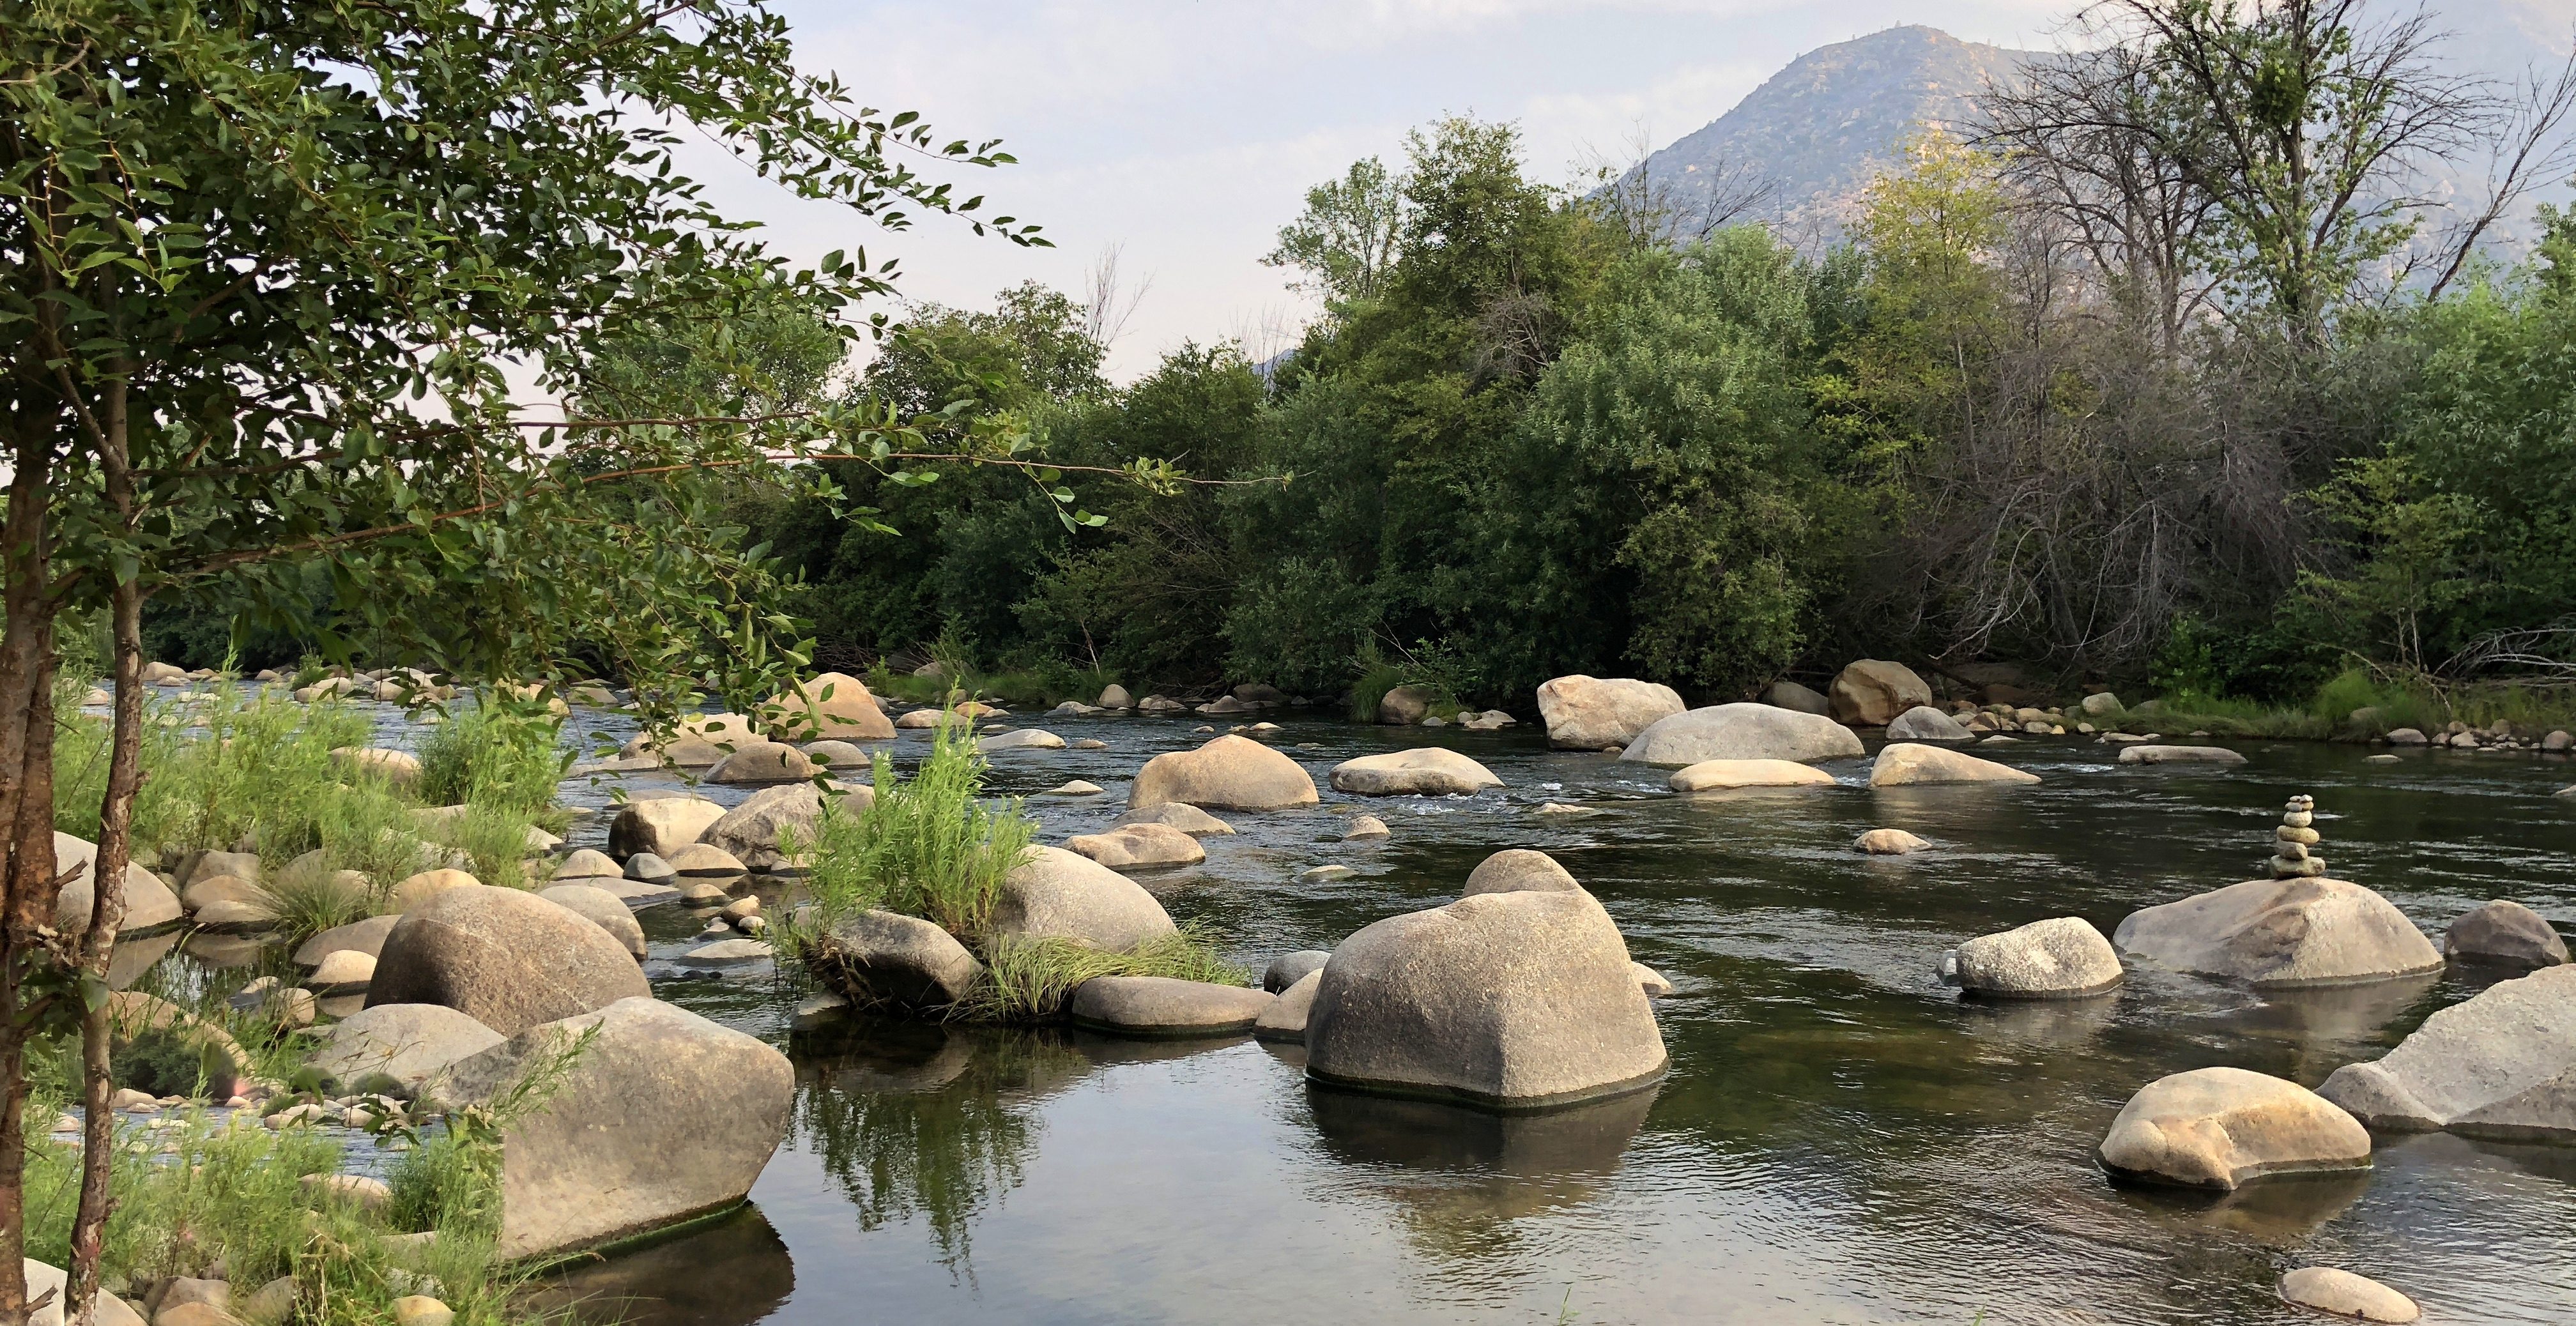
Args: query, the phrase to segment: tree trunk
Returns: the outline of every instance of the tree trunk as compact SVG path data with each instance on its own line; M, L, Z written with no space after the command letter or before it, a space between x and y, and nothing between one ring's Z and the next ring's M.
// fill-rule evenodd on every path
M0 531L0 569L5 569L5 628L0 628L0 832L5 832L0 865L0 1326L23 1326L29 1314L22 1260L25 1247L23 1214L25 1053L34 1020L25 978L42 951L40 928L51 924L57 872L52 839L51 729L52 648L47 515L53 421L22 401L5 531Z

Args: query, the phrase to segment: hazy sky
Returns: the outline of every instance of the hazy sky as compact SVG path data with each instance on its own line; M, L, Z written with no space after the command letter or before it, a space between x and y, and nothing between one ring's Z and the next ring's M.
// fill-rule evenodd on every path
M697 162L725 210L769 222L772 242L796 260L863 243L873 259L902 258L909 298L983 306L997 289L1031 277L1078 295L1103 246L1122 245L1125 270L1152 281L1112 355L1112 376L1129 379L1184 339L1242 338L1256 354L1287 344L1310 310L1260 258L1309 188L1363 155L1399 156L1405 130L1452 111L1517 121L1539 177L1564 183L1584 158L1621 156L1642 127L1659 146L1710 121L1801 52L1899 24L1926 23L1966 39L2027 48L2055 42L2067 0L1998 0L1936 4L1915 0L1311 0L1293 5L1216 0L1085 0L1081 3L783 1L807 69L836 71L873 106L921 111L948 138L1002 137L1021 164L960 179L993 209L1043 223L1056 249L1027 251L928 217L909 232L886 234L837 209L795 203L722 161ZM2493 0L2457 11L2464 54L2564 45L2576 0Z

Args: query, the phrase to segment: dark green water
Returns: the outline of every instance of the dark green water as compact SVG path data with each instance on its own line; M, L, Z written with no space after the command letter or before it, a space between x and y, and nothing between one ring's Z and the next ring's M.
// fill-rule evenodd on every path
M570 1279L563 1291L652 1326L851 1322L1206 1322L1294 1317L1317 1321L2166 1323L2319 1321L2279 1304L2273 1282L2296 1264L2341 1265L2408 1290L2441 1322L2562 1322L2576 1317L2576 1150L2422 1137L2385 1146L2369 1176L2260 1183L2224 1202L2113 1188L2090 1151L2133 1090L2166 1072L2229 1063L2315 1084L2340 1063L2377 1056L2434 1009L2474 992L2456 977L2278 998L2142 971L2115 997L2074 1005L1964 1006L1930 976L1941 950L1975 934L2069 913L2109 931L2127 911L2252 876L2288 794L2316 794L2331 874L2377 888L2429 931L2494 896L2576 923L2576 798L2551 798L2576 772L2559 758L2441 753L2372 766L2356 748L2250 742L2243 768L2121 767L2088 742L2034 740L2003 755L2047 779L2039 788L1868 790L1859 761L1827 766L1846 786L1686 800L1666 795L1661 772L1548 749L1536 733L1412 733L1285 717L1275 739L1317 774L1350 755L1440 741L1473 753L1510 785L1475 799L1327 799L1316 812L1227 816L1243 833L1209 839L1206 865L1145 879L1178 919L1207 923L1251 966L1289 948L1328 947L1370 920L1445 902L1485 853L1513 846L1550 850L1605 902L1637 956L1680 986L1659 1008L1674 1069L1658 1092L1568 1113L1513 1120L1310 1090L1295 1054L1245 1040L1176 1044L884 1024L826 1038L787 1035L788 992L764 971L694 982L655 962L660 994L786 1046L800 1069L793 1131L739 1217ZM1052 841L1108 823L1143 758L1205 740L1188 723L1067 719L1047 726L1112 748L1004 756L999 786L1020 793L1086 777L1111 791L1087 804L1033 801ZM1881 825L1909 829L1937 846L1912 858L1862 858L1850 839ZM696 923L668 908L645 916L660 959L689 945ZM1394 839L1343 844L1340 808L1379 813ZM1601 809L1580 819L1530 813L1549 798ZM1357 873L1322 884L1291 876L1332 861Z

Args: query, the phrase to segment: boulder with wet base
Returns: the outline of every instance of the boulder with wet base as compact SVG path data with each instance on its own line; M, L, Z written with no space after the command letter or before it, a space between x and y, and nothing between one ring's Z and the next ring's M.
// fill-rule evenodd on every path
M1423 795L1428 796L1473 795L1488 787L1503 787L1502 781L1474 759L1447 748L1431 747L1355 758L1337 765L1330 773L1331 785L1340 791L1367 796Z
M1255 740L1230 734L1219 736L1194 750L1158 754L1140 769L1131 786L1130 807L1141 808L1169 801L1205 808L1262 811L1317 804L1318 795L1310 775L1290 757Z
M2384 898L2361 885L2322 877L2254 880L2131 913L2115 930L2111 941L2122 952L2169 969L2243 982L2261 989L2355 984L2396 978L2439 969L2443 959L2419 929Z
M2350 1113L2296 1083L2233 1067L2210 1067L2167 1076L2138 1091L2117 1115L2097 1153L2104 1168L2116 1176L2139 1182L2227 1190L2266 1175L2358 1169L2369 1165L2372 1146L2368 1132Z
M1706 761L1775 759L1803 762L1860 756L1865 749L1855 732L1829 718L1764 704L1734 703L1689 710L1655 721L1628 744L1620 759L1667 767L1685 767Z
M2375 1061L2343 1065L2327 1078L2318 1093L2353 1113L2374 1130L2411 1132L2440 1130L2509 1140L2576 1141L2576 966L2559 965L2492 985L2471 998L2437 1011L2389 1053Z
M1552 679L1536 688L1536 701L1552 746L1595 751L1610 746L1625 746L1656 721L1684 711L1685 705L1675 690L1661 684L1626 678L1598 678L1577 674Z
M1026 858L1003 879L987 931L996 938L1024 940L1063 939L1107 950L1122 951L1177 933L1170 916L1150 893L1125 876L1069 850L1048 846L1032 846Z

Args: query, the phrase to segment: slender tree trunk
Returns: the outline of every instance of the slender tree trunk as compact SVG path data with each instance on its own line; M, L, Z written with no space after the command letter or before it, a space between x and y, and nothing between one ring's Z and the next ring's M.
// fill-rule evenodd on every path
M33 1021L26 978L33 964L43 960L40 929L52 921L56 866L52 843L51 724L52 653L47 514L53 421L27 408L21 399L5 533L0 533L1 605L5 605L5 628L0 630L0 832L5 832L0 865L0 1326L23 1326L29 1314L22 1260L25 1246L23 1214L25 1053Z

